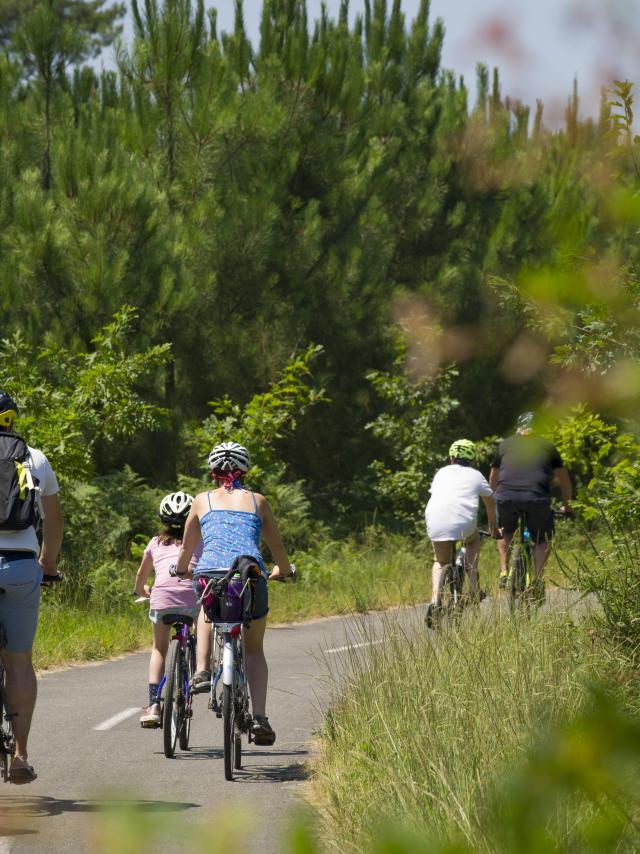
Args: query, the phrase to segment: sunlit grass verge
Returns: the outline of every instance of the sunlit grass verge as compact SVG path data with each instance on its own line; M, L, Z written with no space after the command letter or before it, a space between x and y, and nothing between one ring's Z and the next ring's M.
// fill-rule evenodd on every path
M113 657L151 643L151 626L147 610L137 611L131 609L118 613L93 608L89 610L53 604L43 601L40 613L39 625L34 648L34 662L37 669L44 669L62 666L76 662L97 660Z
M574 622L566 613L554 612L515 619L495 613L492 619L466 618L458 628L445 629L435 636L418 626L413 630L404 629L391 617L386 619L386 640L366 656L354 651L344 664L348 674L325 722L315 780L315 794L322 819L322 835L328 851L353 852L371 850L383 824L390 822L417 833L422 837L458 840L472 851L493 852L500 850L495 838L495 823L487 820L505 777L522 761L533 742L543 738L556 724L581 711L589 692L588 685L595 677L618 667L615 657L603 644L594 644L586 625ZM583 799L575 797L558 806L556 819L568 834L587 817Z
M321 545L313 554L296 555L296 561L299 572L299 581L295 584L269 584L270 622L295 621L315 617L382 609L395 605L424 601L430 598L430 571L431 561L426 542L377 533L373 529L361 540L335 541Z

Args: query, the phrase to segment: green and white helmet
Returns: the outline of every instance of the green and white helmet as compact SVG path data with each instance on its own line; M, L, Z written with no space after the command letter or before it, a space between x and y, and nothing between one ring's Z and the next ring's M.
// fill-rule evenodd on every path
M460 439L453 442L449 449L449 456L452 458L462 460L475 460L476 456L476 447L475 443L467 439Z

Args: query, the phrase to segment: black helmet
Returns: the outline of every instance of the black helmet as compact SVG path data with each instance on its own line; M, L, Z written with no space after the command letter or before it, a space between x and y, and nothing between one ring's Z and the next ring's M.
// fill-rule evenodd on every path
M7 392L0 390L0 412L4 412L10 410L14 411L17 415L19 411L16 403Z

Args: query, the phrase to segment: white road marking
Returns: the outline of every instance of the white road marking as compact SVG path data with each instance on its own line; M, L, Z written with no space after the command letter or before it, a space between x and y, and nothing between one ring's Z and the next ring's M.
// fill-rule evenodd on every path
M7 837L0 837L0 854L9 854L13 846L14 839Z
M133 707L122 711L93 727L93 730L98 731L104 731L109 730L121 723L141 710L140 707Z
M371 640L373 641L350 644L338 647L325 650L325 652L329 654L333 654L346 651L348 650L361 648L382 643L384 639Z

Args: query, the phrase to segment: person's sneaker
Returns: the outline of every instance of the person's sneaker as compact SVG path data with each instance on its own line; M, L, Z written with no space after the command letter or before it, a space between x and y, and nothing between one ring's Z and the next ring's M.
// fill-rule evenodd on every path
M273 745L276 739L276 735L271 726L267 717L257 714L251 726L251 731L255 744L259 746L269 746Z
M508 572L504 571L506 572L501 572L499 578L499 588L502 589L506 589L509 576Z
M160 726L161 722L161 709L159 703L154 703L144 709L140 718L140 725L145 728L156 728Z

